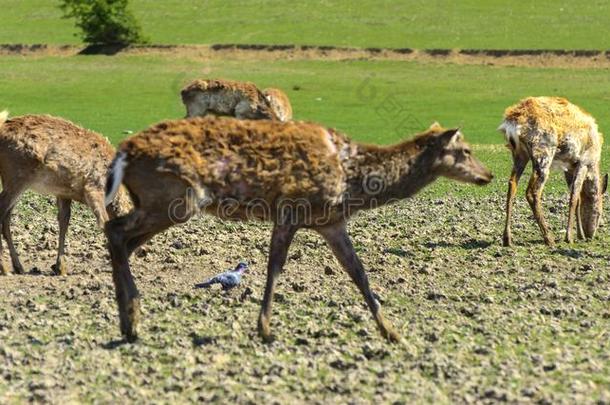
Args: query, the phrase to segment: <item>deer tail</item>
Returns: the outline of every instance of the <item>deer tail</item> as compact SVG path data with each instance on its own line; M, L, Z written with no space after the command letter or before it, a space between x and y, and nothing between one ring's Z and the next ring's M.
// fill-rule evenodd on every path
M9 112L5 110L1 112L0 113L0 127L7 121L9 116Z
M108 206L112 203L116 195L123 180L125 169L128 165L127 158L127 153L120 151L122 152L118 152L110 166L106 182L105 197L105 205Z

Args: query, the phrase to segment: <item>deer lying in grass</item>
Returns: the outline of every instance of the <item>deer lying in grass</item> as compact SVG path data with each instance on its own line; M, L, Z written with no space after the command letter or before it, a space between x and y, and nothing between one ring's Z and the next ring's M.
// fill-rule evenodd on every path
M280 91L272 88L268 94L261 92L255 84L250 82L242 82L219 79L213 80L195 80L184 88L181 92L182 101L186 108L188 117L202 117L209 114L220 116L231 116L240 119L251 119L255 120L262 119L282 120L287 114L286 102L288 101L286 95ZM292 113L290 108L290 117Z
M579 238L594 238L602 212L602 196L607 186L607 176L602 180L600 174L600 161L603 138L593 117L575 105L563 98L553 97L531 97L522 100L505 111L504 120L498 129L504 133L513 156L513 167L509 182L506 207L506 221L503 239L504 246L512 245L511 224L512 208L519 180L530 159L534 168L525 194L547 245L554 246L554 238L547 225L541 207L542 192L552 167L563 169L570 192L568 219L565 240L570 244L573 240L573 228L576 219Z
M109 216L125 213L130 207L130 202L126 193L121 190L116 199L112 200L107 213L104 202L104 188L107 171L115 152L108 140L96 133L89 131L63 119L40 115L29 115L8 119L8 113L4 112L0 114L0 174L3 188L0 197L0 222L3 234L9 248L13 270L17 273L24 273L12 239L10 226L12 210L23 192L30 189L42 194L49 194L57 197L59 229L59 244L55 270L58 274L66 274L67 268L64 256L64 247L71 211L71 201L75 200L86 204L91 208L97 219L98 224L102 229ZM8 274L10 268L0 259L0 273ZM0 258L2 257L2 243L0 238Z
M106 201L111 201L120 185L124 184L132 196L136 208L129 214L110 221L106 225L122 333L129 342L137 339L136 327L139 317L139 294L131 273L128 258L138 246L176 223L184 222L201 210L225 219L261 219L273 222L265 291L258 324L260 335L266 340L270 338L271 303L278 275L282 271L293 236L301 228L313 229L322 235L343 267L361 291L383 336L390 340L398 340L399 336L385 319L371 290L362 264L356 254L346 230L346 222L356 211L372 208L409 197L441 176L481 185L487 184L492 178L491 173L473 157L459 130L443 128L436 124L414 139L389 147L360 144L333 130L312 123L265 121L242 121L234 119L208 117L185 120L162 122L126 140L121 145L108 177Z
M293 114L291 105L290 101L288 97L282 90L275 88L267 88L263 90L263 93L270 105L275 114L280 121L286 122L292 120Z

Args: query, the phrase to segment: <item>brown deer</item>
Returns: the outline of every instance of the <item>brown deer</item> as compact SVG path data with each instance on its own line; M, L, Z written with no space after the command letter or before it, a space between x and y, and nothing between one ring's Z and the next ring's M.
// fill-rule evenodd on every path
M108 213L104 203L104 188L107 172L115 151L107 139L96 133L82 128L66 120L44 115L27 115L8 119L8 113L4 112L0 114L0 174L3 188L0 197L0 223L3 235L9 247L13 270L17 273L23 273L23 268L21 264L11 236L11 213L19 198L28 188L42 194L57 196L59 231L59 243L55 272L62 275L67 273L67 267L64 257L64 246L71 213L71 201L75 200L86 204L91 208L97 219L98 225L102 228L110 216L128 212L131 203L127 195L122 189L108 206ZM0 260L0 271L4 274L9 273L9 266ZM2 257L2 243L0 237L0 258Z
M280 119L270 102L276 94L265 95L254 83L234 81L221 79L210 79L208 80L195 80L181 90L181 97L187 111L186 118L197 117L202 117L207 115L228 116L244 119L251 119L255 120L262 119ZM280 107L284 107L283 100L272 101Z
M511 221L512 209L519 179L530 160L533 168L526 194L527 199L542 233L544 241L548 246L554 246L555 240L546 223L541 207L541 200L543 189L552 167L562 169L570 191L568 219L565 240L569 243L573 243L573 231L575 220L579 239L594 238L602 212L602 196L607 186L607 176L602 180L600 174L600 161L603 138L593 117L582 109L563 98L555 97L529 97L510 107L505 111L504 120L498 129L504 134L507 140L507 147L512 151L513 167L509 181L506 206L506 220L503 241L504 246L512 246Z
M267 88L263 90L263 93L270 105L275 114L280 121L286 122L292 120L293 116L292 106L288 97L282 90L275 88Z
M489 183L493 176L472 154L458 129L445 129L436 124L415 138L390 147L356 143L335 130L305 122L245 121L225 118L208 117L194 119L162 122L122 142L109 174L106 198L109 203L122 183L133 197L135 209L128 215L109 221L106 226L120 317L121 331L128 341L135 341L139 312L139 294L130 270L129 257L138 246L176 223L184 222L201 210L225 219L261 219L273 222L265 291L258 324L259 333L267 341L271 336L269 324L272 298L278 275L282 271L293 236L301 228L314 229L324 238L345 270L361 291L383 336L392 341L398 340L399 336L382 314L380 305L371 291L363 265L354 250L346 229L346 221L356 212L394 202L411 196L440 176L480 185Z

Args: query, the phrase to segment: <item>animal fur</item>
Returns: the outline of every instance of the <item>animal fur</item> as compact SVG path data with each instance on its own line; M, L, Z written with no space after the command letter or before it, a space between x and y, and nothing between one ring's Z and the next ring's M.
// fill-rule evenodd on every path
M282 90L275 88L267 88L263 90L263 93L270 104L272 109L279 120L284 122L292 120L293 116L292 106L288 97Z
M101 228L110 216L126 213L130 207L130 202L125 192L121 190L117 198L112 200L107 213L104 203L104 187L108 168L115 151L107 139L97 133L85 129L63 119L44 115L27 115L8 119L7 113L1 113L0 118L0 177L2 178L3 190L0 196L0 222L9 229L11 212L18 199L25 190L30 189L41 194L56 196L60 207L60 215L65 214L68 218L60 219L60 233L66 233L69 218L70 202L74 200L89 205L96 217ZM18 272L23 270L11 241L7 240L11 254L14 269ZM57 262L61 273L64 266L62 257L63 249L63 237L60 237L60 252ZM4 233L5 238L10 239L10 231ZM7 266L2 265L4 272L8 272Z
M263 219L274 223L268 268L268 280L259 321L259 331L264 338L269 338L270 307L276 277L281 271L294 233L301 228L312 228L324 237L341 263L362 292L383 336L394 341L399 337L382 315L379 304L370 290L364 269L354 250L346 230L346 220L356 212L407 198L440 176L483 185L491 180L492 174L475 159L458 129L447 130L436 124L414 139L386 147L357 143L337 131L316 124L300 122L248 121L224 118L207 117L184 120L162 122L124 141L119 147L120 161L125 163L122 178L113 177L113 183L122 182L133 196L135 208L130 214L111 221L106 225L120 315L122 333L129 341L136 338L135 329L139 315L139 295L129 269L128 256L142 243L176 223L184 222L201 210L228 219Z
M581 108L560 97L529 97L506 109L502 123L498 129L506 136L507 144L513 155L513 173L510 180L507 202L507 219L503 241L506 246L511 244L510 216L517 183L527 164L531 159L534 169L526 195L529 201L547 244L553 245L554 241L540 208L541 193L551 168L557 168L564 171L571 194L570 210L566 240L571 243L573 222L577 221L578 232L580 236L590 238L594 236L602 209L601 193L603 188L599 167L604 136L599 131L595 119Z
M207 115L230 116L242 119L278 119L268 100L255 84L250 82L242 82L220 79L209 79L207 80L196 80L187 85L181 92L182 101L187 110L187 117L201 117Z

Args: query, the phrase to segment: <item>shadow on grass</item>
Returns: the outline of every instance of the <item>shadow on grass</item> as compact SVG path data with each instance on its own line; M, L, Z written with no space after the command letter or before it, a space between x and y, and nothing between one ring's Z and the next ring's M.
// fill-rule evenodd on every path
M572 258L577 259L583 258L602 259L607 259L608 255L599 254L591 251L583 247L581 251L573 248L558 248L553 250L552 252L563 256Z
M113 350L122 346L126 344L130 344L130 342L123 338L119 339L115 339L101 345L103 349L109 350Z
M483 240L469 239L461 243L452 243L444 241L432 242L427 242L422 245L423 246L430 249L447 248L459 248L465 250L485 249L493 245L493 242ZM410 252L401 248L387 248L383 252L390 254L401 257L410 257L414 255Z
M427 242L422 245L430 249L445 248L460 248L466 250L483 249L487 248L493 244L493 243L489 241L473 239L472 238L467 240L460 243L453 243L445 241L433 242Z
M79 55L105 55L110 56L115 55L123 50L128 47L128 45L122 44L115 44L107 45L97 44L93 44L86 47L79 52Z
M205 346L216 343L218 339L218 337L214 336L209 336L199 335L193 332L189 336L191 337L193 345L197 347Z

